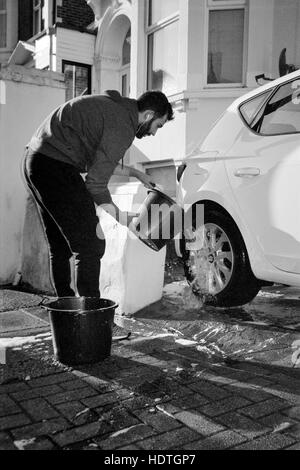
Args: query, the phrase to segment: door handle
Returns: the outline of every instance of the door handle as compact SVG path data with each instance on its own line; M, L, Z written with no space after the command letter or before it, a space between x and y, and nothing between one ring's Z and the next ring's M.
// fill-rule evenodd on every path
M234 171L234 175L238 177L250 178L252 177L259 176L260 174L260 170L259 168L251 167L247 167L245 168L241 168L237 169Z

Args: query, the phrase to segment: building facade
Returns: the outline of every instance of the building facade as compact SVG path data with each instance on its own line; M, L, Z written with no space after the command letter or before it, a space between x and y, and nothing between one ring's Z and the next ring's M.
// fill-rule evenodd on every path
M277 77L300 66L300 50L298 46L300 34L300 2L296 0L0 0L0 61L63 73L67 84L66 99L86 93L100 93L107 89L117 89L125 96L136 97L148 89L159 89L167 94L176 111L176 119L164 127L155 138L136 141L126 157L127 163L143 168L155 178L172 197L176 191L176 166L187 156L196 151L212 124L233 100L267 80Z

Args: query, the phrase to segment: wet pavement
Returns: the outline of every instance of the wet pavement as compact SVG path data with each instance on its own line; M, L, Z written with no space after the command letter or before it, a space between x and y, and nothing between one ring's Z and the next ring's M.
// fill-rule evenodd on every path
M70 367L59 362L54 358L52 339L47 311L38 306L43 296L2 289L0 295L0 449L14 449L159 450L174 449L184 451L202 449L300 449L300 289L278 286L264 288L252 302L241 308L223 309L204 307L191 292L184 280L179 280L165 285L163 299L129 317L116 316L116 322L132 332L131 337L123 341L113 341L110 357L98 363Z

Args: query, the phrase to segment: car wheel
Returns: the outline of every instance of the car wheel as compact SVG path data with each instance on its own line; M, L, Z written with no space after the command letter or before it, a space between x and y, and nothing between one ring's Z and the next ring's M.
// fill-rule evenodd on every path
M247 252L242 236L232 219L217 210L205 211L204 224L197 226L194 220L192 231L196 244L183 239L183 257L185 274L194 294L200 297L205 304L223 307L238 306L249 302L255 297L260 289L260 284L253 274L251 269Z

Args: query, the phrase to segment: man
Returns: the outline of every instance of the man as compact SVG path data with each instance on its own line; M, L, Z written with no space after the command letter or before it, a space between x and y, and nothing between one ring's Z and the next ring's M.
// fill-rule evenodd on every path
M111 90L102 95L94 95L77 97L61 105L50 114L36 131L26 148L24 163L24 172L25 180L38 206L48 242L50 258L51 279L57 296L61 297L78 295L83 296L99 297L100 260L105 250L105 237L98 237L96 231L98 223L95 204L101 206L110 213L114 212L121 224L131 220L115 206L107 187L110 177L114 174L135 177L150 189L154 184L148 175L134 168L123 165L123 158L126 151L131 145L135 137L140 138L156 134L157 130L174 117L172 107L163 93L156 91L146 92L137 100L122 97L118 92ZM75 293L71 286L70 257L75 256ZM80 174L86 173L85 181Z

